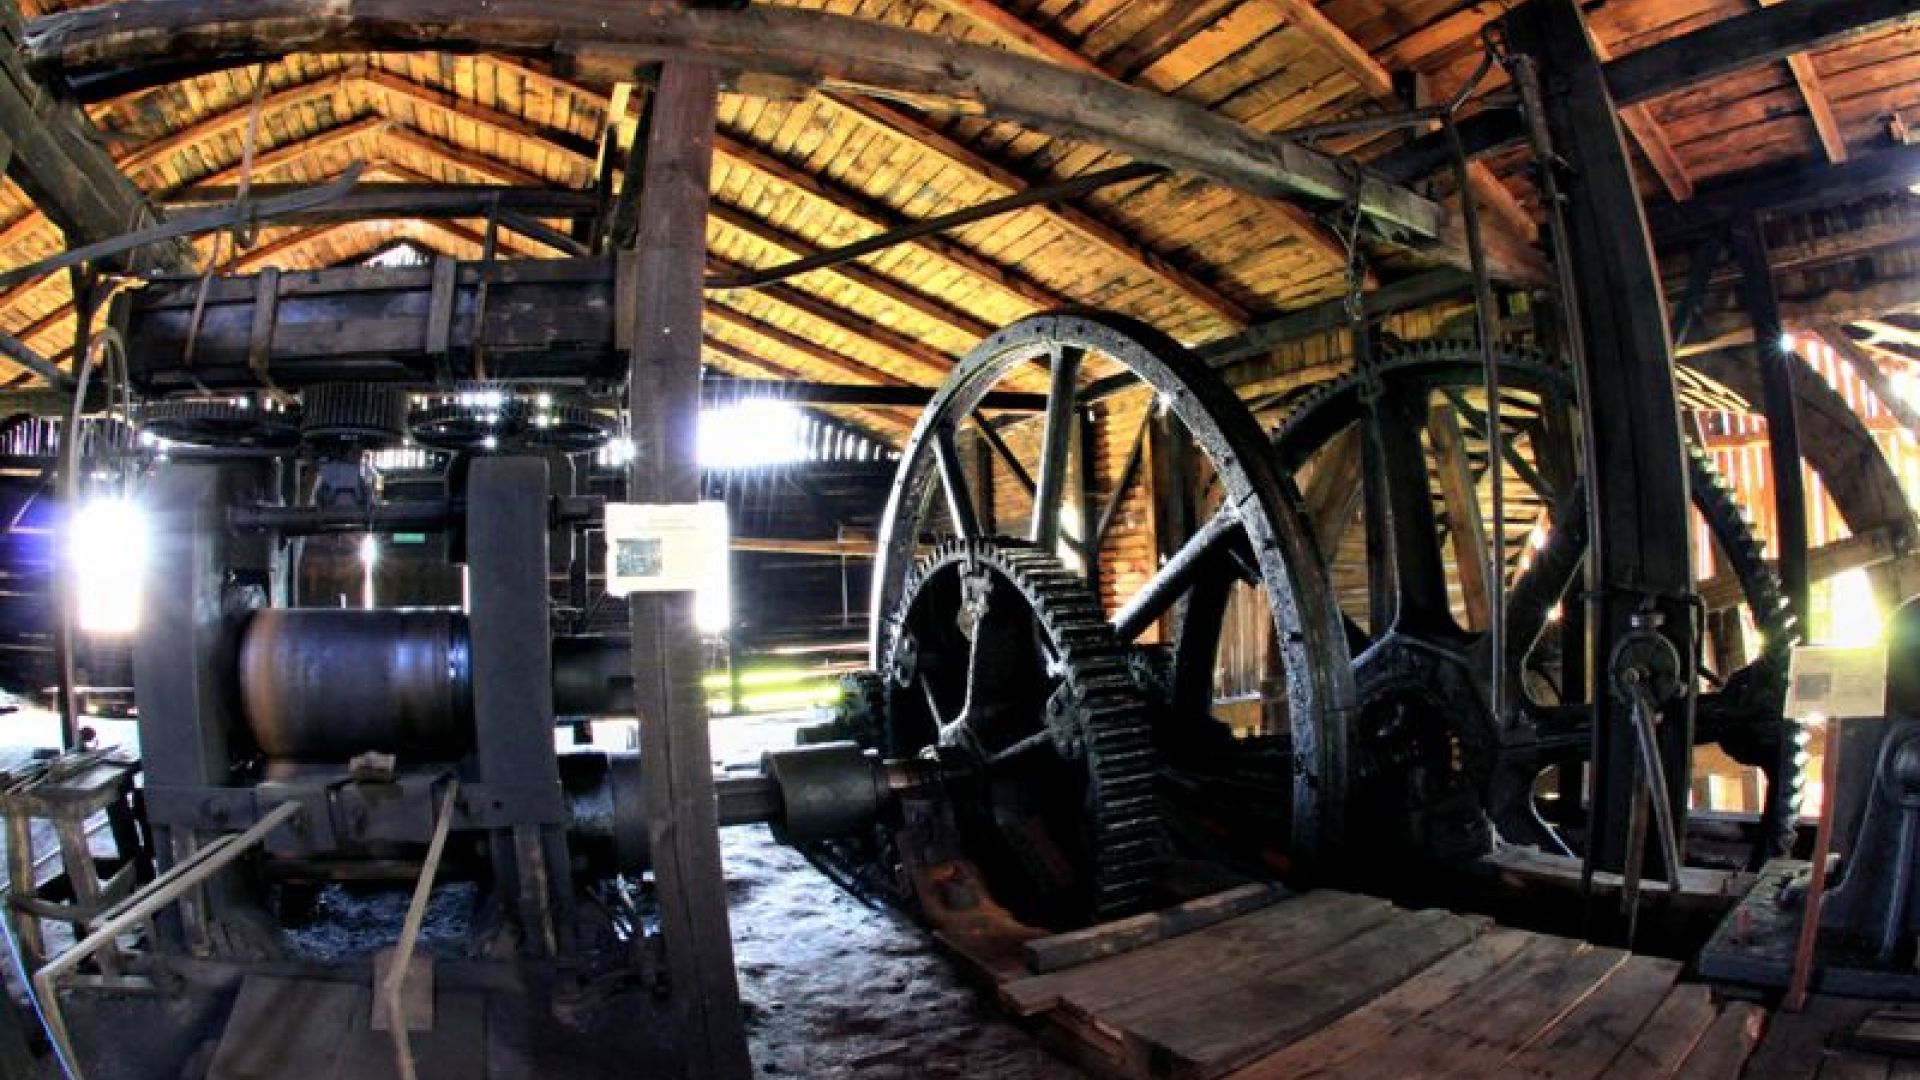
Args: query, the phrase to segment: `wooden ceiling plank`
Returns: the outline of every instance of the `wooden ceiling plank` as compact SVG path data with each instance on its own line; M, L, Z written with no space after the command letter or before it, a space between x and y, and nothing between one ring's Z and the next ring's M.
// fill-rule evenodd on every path
M879 296L898 306L974 339L984 338L994 329L970 315L907 287L854 261L824 270ZM724 227L744 234L793 259L806 258L818 253L821 249L799 237L784 231L740 209L716 199L710 206L711 216Z
M135 146L116 160L122 170L132 176L172 155L223 135L244 131L254 110L249 98L234 107L220 111ZM268 116L309 104L317 99L341 94L366 68L363 63L338 72L288 86L262 96L258 108L263 123Z
M1080 205L1064 202L1036 208L1038 213L1059 228L1113 254L1136 271L1159 282L1213 313L1233 329L1243 328L1251 318L1247 309L1169 258L1149 250L1147 245ZM905 138L938 155L952 165L1000 188L1005 195L1028 191L1034 183L986 155L963 144L900 107L877 99L829 92L820 98L871 124Z
M801 290L785 285L771 285L755 290L751 293L783 307L797 311L809 319L829 326L877 350L891 354L909 366L924 369L933 383L943 380L954 365L953 357L874 323L863 315L840 308ZM744 272L745 268L725 260L709 257L708 267L729 274ZM709 293L710 302L723 303L732 298L729 292Z
M776 344L789 351L804 356L825 369L862 381L884 385L905 386L914 384L908 380L862 363L725 304L708 304L706 310L706 318Z
M259 179L265 174L307 159L326 150L338 147L357 138L392 135L398 127L393 122L379 115L369 115L355 118L307 137L288 142L256 155L253 163L252 178ZM238 182L243 166L237 162L231 166L173 187L158 190L156 194L170 194L176 191L188 191L201 186L213 186Z
M723 131L716 136L716 153L728 160L802 194L877 231L887 231L911 223L911 219L866 194L809 173L781 159L757 145ZM943 236L932 236L913 241L913 245L989 284L1037 311L1072 305L1072 300Z
M717 133L715 150L719 157L805 196L880 232L911 224L911 219L868 195L807 172L787 162L768 149L723 129ZM1073 305L1073 300L944 237L936 236L919 239L912 245L1015 298L1034 311ZM593 89L544 72L519 60L489 55L485 60L502 71L509 72L552 93L568 95L605 113L610 107L610 98Z

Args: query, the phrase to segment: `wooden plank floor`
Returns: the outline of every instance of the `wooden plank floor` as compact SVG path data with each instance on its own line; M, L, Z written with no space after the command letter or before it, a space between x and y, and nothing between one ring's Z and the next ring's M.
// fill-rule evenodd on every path
M1177 938L1069 969L1003 982L1001 998L1017 1014L1038 1018L1048 1041L1097 1073L1134 1078L1277 1080L1294 1077L1397 1077L1710 1078L1775 1075L1905 1077L1888 1059L1832 1053L1815 1037L1811 1071L1795 1062L1754 1068L1793 1025L1768 1028L1765 1010L1745 1002L1718 1003L1705 986L1680 982L1680 963L1493 925L1483 919L1437 911L1407 911L1379 899L1319 890ZM1806 1032L1827 1023L1808 1014Z

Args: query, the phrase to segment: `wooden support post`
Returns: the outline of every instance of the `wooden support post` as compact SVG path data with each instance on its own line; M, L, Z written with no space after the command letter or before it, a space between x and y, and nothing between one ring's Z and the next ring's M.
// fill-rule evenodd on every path
M1749 214L1734 224L1732 240L1734 252L1741 269L1743 298L1753 325L1755 354L1760 372L1771 462L1779 572L1786 597L1805 627L1810 604L1810 582L1808 566L1809 529L1793 368L1802 361L1786 345L1779 307L1758 215Z
M691 592L634 594L630 599L635 706L641 722L646 809L674 1007L679 1016L685 1075L703 1080L743 1080L751 1074L733 965L725 884L722 875L699 642ZM629 474L630 502L693 503L700 497L697 438L705 233L718 82L713 68L672 62L663 69L644 178L643 214L633 258L632 293L621 298L633 320L629 399L636 453Z
M1572 0L1535 0L1506 16L1511 47L1538 62L1553 150L1580 179L1565 210L1565 251L1573 311L1568 313L1586 357L1581 369L1590 504L1597 537L1592 556L1593 633L1590 647L1595 729L1588 868L1615 872L1625 864L1637 752L1630 701L1615 690L1609 669L1615 644L1639 624L1653 624L1685 663L1694 656L1693 614L1686 598L1692 587L1691 553L1682 527L1690 513L1671 346L1664 317L1664 300L1631 165L1617 120L1616 86L1611 92L1578 6ZM1689 777L1694 723L1692 693L1683 692L1661 710L1658 742L1666 776ZM1684 782L1669 789L1674 819L1684 823L1688 809ZM1647 866L1650 877L1666 873L1657 850Z
M1490 625L1491 593L1489 578L1489 541L1487 527L1481 516L1477 486L1458 413L1449 403L1435 403L1429 415L1428 432L1437 462L1439 482L1457 574L1460 581L1469 630L1482 631ZM1495 523L1495 530L1501 530L1504 523Z

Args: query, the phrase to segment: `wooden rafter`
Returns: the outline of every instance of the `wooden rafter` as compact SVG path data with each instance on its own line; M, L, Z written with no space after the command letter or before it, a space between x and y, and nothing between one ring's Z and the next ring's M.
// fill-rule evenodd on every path
M1377 102L1400 105L1391 73L1364 48L1309 0L1265 0L1284 15L1288 23L1330 55L1367 96ZM1468 178L1471 191L1494 215L1500 229L1531 244L1538 232L1535 223L1511 192L1486 165L1476 162L1469 164Z
M856 262L821 270L881 296L903 308L969 337L982 338L992 332L992 328L972 315L909 288ZM804 258L818 253L821 249L801 238L731 206L717 201L710 206L710 221L751 238L788 259Z
M1797 51L1784 58L1808 110L1809 117L1828 161L1836 163L1846 161L1848 154L1846 143L1819 74L1809 53ZM1769 7L1779 4L1780 0L1760 0L1762 6Z
M1034 208L1053 225L1113 255L1131 269L1161 283L1211 312L1231 329L1243 328L1251 318L1247 309L1170 258L1150 250L1146 244L1087 209L1072 202ZM1034 186L1034 182L983 153L965 145L897 105L871 98L829 93L819 98L862 120L907 139L975 177L994 185L1003 195L1023 192Z
M1674 202L1685 202L1694 195L1694 184L1686 168L1649 107L1644 104L1631 104L1618 109L1621 123L1638 146ZM1612 51L1596 34L1592 38L1595 52L1603 63L1612 59Z
M1113 75L1083 54L989 0L933 0L934 6L976 28L1002 43L1016 47L1079 74L1104 79L1112 79ZM1346 259L1345 245L1331 230L1310 214L1291 203L1277 202L1272 204L1308 246L1336 266L1344 266Z

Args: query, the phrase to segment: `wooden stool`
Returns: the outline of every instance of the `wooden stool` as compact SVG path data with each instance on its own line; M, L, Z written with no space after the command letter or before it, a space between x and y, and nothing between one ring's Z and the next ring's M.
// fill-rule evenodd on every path
M7 855L10 886L9 907L28 971L36 969L47 960L42 919L72 924L76 940L87 936L89 925L132 892L138 881L151 876L132 810L133 779L139 765L127 760L86 751L7 773L5 790L0 790L0 814L6 817ZM46 820L54 831L61 870L43 886L39 884L34 847L35 822ZM118 856L105 862L111 876L101 878L103 862L92 855L85 824L94 814L105 811ZM103 974L117 974L120 956L110 947L96 957Z

